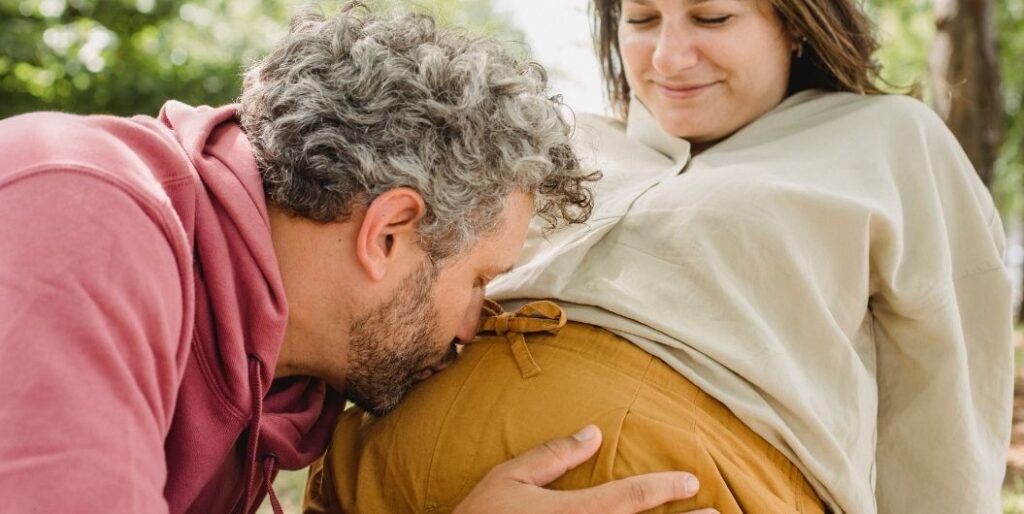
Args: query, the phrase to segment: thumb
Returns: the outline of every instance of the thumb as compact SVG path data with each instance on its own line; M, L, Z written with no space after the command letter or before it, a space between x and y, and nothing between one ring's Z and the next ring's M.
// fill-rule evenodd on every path
M596 453L602 442L601 431L594 425L588 425L572 436L550 440L525 452L519 456L499 466L494 471L507 478L531 485L544 486L558 478L587 460Z

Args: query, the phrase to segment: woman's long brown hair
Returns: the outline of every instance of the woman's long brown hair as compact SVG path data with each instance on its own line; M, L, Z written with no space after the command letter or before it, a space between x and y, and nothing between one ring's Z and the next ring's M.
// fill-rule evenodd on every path
M872 33L869 19L853 0L751 0L769 2L782 23L783 29L797 42L804 46L800 57L794 54L787 95L806 89L855 92L861 94L880 94L885 93L878 87L880 67L872 58L879 45ZM607 97L616 113L624 118L628 113L630 90L623 68L617 33L621 9L621 0L591 0L592 33L601 64Z

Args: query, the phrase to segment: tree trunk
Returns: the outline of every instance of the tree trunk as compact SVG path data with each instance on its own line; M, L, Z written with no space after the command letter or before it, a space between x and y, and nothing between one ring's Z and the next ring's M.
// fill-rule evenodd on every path
M997 42L992 0L935 0L937 34L929 58L935 94L935 107L959 141L985 184L991 186L994 167L1003 136L1003 111Z

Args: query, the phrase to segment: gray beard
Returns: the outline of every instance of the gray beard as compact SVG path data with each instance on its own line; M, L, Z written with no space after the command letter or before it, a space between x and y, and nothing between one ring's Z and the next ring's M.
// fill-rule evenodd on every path
M438 273L428 261L405 280L407 287L396 291L393 296L351 323L346 377L347 387L345 393L349 401L375 416L384 416L396 407L399 402L416 382L415 376L424 369L456 356L454 343L442 348L437 345L437 310L431 298Z

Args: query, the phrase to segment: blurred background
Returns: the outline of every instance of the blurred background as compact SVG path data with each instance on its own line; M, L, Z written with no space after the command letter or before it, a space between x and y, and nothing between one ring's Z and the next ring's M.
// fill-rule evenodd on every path
M57 110L80 113L155 114L168 98L190 103L216 105L232 102L240 91L242 69L263 54L286 30L289 17L311 5L306 0L0 0L0 118L36 110ZM990 187L1000 209L1008 235L1007 263L1013 271L1018 316L1024 315L1021 265L1024 259L1021 234L1024 216L1024 0L865 0L883 45L876 58L884 65L883 78L895 85L919 84L922 98L939 112L962 143L984 182ZM597 62L592 50L586 0L368 0L378 10L399 7L431 12L444 23L466 26L474 33L499 37L548 67L553 87L575 111L606 112ZM1016 399L1014 441L1007 458L1008 473L1004 491L1004 513L1024 513L1024 400ZM304 472L284 472L278 478L276 487L288 512L298 512ZM326 13L338 8L341 0L326 0L318 4ZM1018 379L1018 392L1024 396L1024 380ZM1018 368L1024 359L1024 352L1018 349Z

